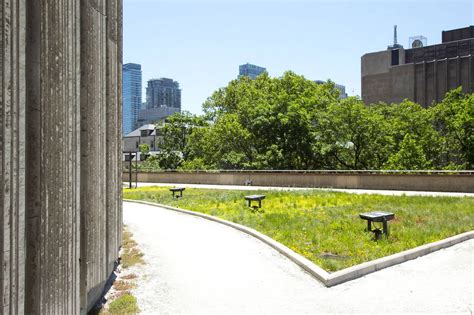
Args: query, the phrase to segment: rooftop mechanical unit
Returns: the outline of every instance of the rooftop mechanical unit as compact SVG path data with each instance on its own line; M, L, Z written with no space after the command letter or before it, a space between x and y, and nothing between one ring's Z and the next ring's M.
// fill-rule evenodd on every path
M427 46L427 38L421 35L417 35L419 36L415 36L409 37L409 47L412 48L419 48Z

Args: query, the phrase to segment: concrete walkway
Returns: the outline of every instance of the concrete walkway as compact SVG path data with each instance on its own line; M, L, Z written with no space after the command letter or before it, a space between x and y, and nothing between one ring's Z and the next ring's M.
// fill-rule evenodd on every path
M143 183L139 182L138 187L154 186L165 187L176 186L190 188L216 189L231 190L246 190L250 191L259 190L277 190L281 191L288 190L313 190L330 191L343 192L357 194L370 194L391 195L400 196L398 195L415 196L438 196L461 197L474 197L474 193L439 192L413 191L380 190L349 189L319 188L288 187L251 186L225 185L190 184L168 183ZM129 183L124 182L123 186L127 188L129 187ZM134 187L135 183L132 183L132 187Z
M284 314L345 313L398 313L402 312L447 313L469 313L474 311L473 299L474 289L474 239L414 260L382 270L359 279L330 288L325 287L285 257L256 239L226 226L200 218L146 205L124 202L124 219L145 254L146 265L135 268L143 277L134 293L144 314Z

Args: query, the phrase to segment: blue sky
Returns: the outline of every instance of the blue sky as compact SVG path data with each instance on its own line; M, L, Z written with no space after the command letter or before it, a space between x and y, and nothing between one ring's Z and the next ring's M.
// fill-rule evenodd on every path
M133 62L142 64L144 92L147 80L152 78L169 77L178 81L182 89L182 109L200 114L202 102L218 88L224 86L238 75L238 65L248 62L266 67L271 76L281 76L284 71L291 70L310 79L330 79L345 86L349 95L360 95L360 58L364 53L382 50L392 42L394 24L398 24L398 41L407 48L409 36L422 35L427 36L429 45L441 42L441 31L474 24L474 0L351 0L292 0L219 0L196 1L186 0L124 0L124 63Z

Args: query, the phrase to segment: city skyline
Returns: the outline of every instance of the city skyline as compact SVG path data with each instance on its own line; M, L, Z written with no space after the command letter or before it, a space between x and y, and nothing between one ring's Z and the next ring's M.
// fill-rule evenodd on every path
M420 35L427 37L429 45L441 42L441 31L463 27L473 24L472 1L419 1L415 3L406 1L393 1L389 3L378 1L301 1L290 3L286 1L258 1L251 4L232 1L224 3L213 1L192 2L188 1L168 1L124 0L124 62L142 63L144 80L159 77L170 77L180 82L182 90L182 109L195 113L201 113L201 105L214 91L236 78L238 66L247 62L265 67L271 77L280 77L284 71L290 70L311 80L330 80L345 85L348 95L360 95L360 58L365 52L383 50L393 42L393 25L398 25L398 42L407 48L410 37Z

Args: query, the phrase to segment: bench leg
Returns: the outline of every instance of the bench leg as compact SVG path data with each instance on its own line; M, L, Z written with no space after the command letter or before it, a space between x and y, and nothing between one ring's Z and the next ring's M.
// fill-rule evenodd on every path
M389 235L388 221L383 221L383 232L386 236L387 238Z
M261 208L261 200L259 200L259 208Z
M367 220L367 231L371 232L372 230L371 225L371 221L369 220Z

